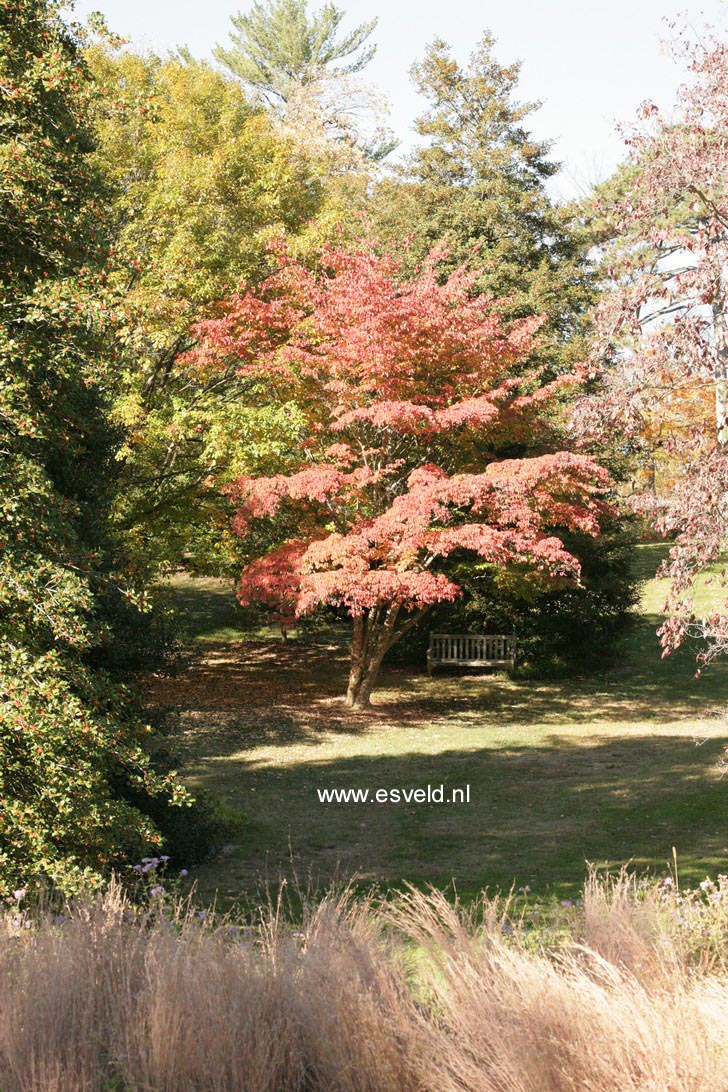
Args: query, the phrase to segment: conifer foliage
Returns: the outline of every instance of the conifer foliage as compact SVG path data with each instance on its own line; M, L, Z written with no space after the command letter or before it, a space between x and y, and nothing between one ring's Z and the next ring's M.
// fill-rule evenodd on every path
M530 117L539 104L521 101L518 96L519 64L500 64L493 35L485 32L466 65L458 62L445 42L436 38L412 72L415 87L428 106L414 124L420 139L399 172L381 183L374 202L381 238L412 236L413 252L421 256L434 246L447 246L450 267L476 260L480 270L477 289L509 301L509 313L515 317L545 313L541 353L559 368L562 356L573 362L582 355L576 336L592 292L581 238L567 211L553 202L546 186L560 166L550 156L550 143L536 139L529 130Z
M231 43L229 48L218 46L215 51L216 58L257 93L269 100L286 102L305 84L318 82L323 76L334 79L361 71L373 57L375 49L368 41L376 25L376 20L365 23L339 37L339 30L345 14L332 3L326 3L319 12L309 15L306 0L268 0L264 4L256 0L246 14L239 13L231 17L234 29L230 34Z

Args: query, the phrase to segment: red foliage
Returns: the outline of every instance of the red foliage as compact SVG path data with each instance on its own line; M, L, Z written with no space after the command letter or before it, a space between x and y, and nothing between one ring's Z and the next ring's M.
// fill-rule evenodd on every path
M369 251L328 248L322 256L320 277L279 251L280 267L257 292L240 293L229 302L222 317L198 325L199 346L187 359L206 369L235 366L268 392L272 401L292 400L308 415L309 433L298 458L276 475L242 478L228 490L238 506L234 530L245 536L252 520L298 512L314 539L300 557L300 585L295 608L300 615L323 603L344 606L352 616L388 627L386 641L394 640L397 611L415 612L458 595L458 588L436 564L456 551L465 551L501 567L517 562L556 577L578 579L580 566L548 529L567 526L598 534L598 516L607 508L599 496L609 484L605 471L589 457L562 452L493 462L495 445L527 436L548 451L549 415L576 374L545 383L539 370L526 367L541 320L531 318L505 324L494 301L471 293L475 275L461 268L441 283L435 254L411 281L403 281L400 262ZM267 560L255 562L243 576L246 598L268 596L280 579L287 596L296 581L281 579L277 551L270 562L277 575L268 579Z
M289 542L254 561L246 567L242 574L237 597L242 606L249 606L256 602L270 607L270 618L279 624L284 635L295 620L300 590L301 561L307 547L306 541Z

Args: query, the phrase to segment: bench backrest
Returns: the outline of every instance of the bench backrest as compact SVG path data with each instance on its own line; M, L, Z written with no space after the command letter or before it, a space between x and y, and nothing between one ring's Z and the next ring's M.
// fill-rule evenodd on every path
M470 661L511 661L515 654L515 635L469 634L452 634L430 633L430 658L443 662Z

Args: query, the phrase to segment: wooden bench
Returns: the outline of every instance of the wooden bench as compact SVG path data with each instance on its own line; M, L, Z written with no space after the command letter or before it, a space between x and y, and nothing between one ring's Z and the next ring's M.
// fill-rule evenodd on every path
M435 666L451 666L503 667L513 670L515 662L516 635L447 634L431 633L427 659L428 676L432 675Z

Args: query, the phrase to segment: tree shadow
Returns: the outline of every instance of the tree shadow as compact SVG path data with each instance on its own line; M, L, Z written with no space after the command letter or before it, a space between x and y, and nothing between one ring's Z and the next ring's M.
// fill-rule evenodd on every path
M663 872L675 845L686 881L725 869L728 852L727 786L715 770L728 741L728 664L716 664L696 680L694 655L687 648L662 661L656 632L660 616L650 615L629 635L610 670L558 679L511 678L500 674L439 674L432 680L422 671L385 665L371 711L354 713L343 706L349 653L339 630L289 641L238 638L206 643L192 669L177 677L148 679L149 700L182 710L179 739L191 782L248 819L245 837L200 872L203 895L219 887L226 899L251 889L260 878L311 872L324 884L334 876L395 884L406 880L445 886L455 877L461 895L514 884L572 894L584 878L585 860ZM469 804L323 804L317 797L318 788L426 788L427 784L472 788Z
M726 868L728 853L728 785L716 772L728 738L714 738L698 744L687 737L637 736L576 741L553 735L537 745L462 748L434 754L372 754L299 760L286 765L263 765L252 756L233 753L208 755L197 771L195 783L218 796L224 784L227 803L249 816L245 839L230 848L223 862L213 862L200 871L201 888L235 898L262 878L313 874L321 884L334 877L396 885L403 880L447 886L453 879L461 894L470 895L484 888L507 890L513 885L573 894L583 880L586 860L616 868L629 862L635 869L665 873L675 845L683 879L692 883ZM318 790L421 788L444 786L444 794L470 786L469 803L321 803Z
M430 729L434 722L455 723L464 730L507 725L645 725L659 726L703 717L712 722L728 713L728 664L716 664L698 679L690 650L682 650L665 661L660 658L656 619L648 619L624 644L622 657L609 671L577 677L550 679L514 679L502 674L439 674L430 680L423 671L384 666L371 709L360 713L346 709L343 702L348 666L347 648L324 637L286 642L255 639L209 644L191 669L177 677L148 679L147 692L150 702L175 706L184 711L187 732L204 731L211 748L218 733L231 737L238 748L252 748L264 743L306 742L314 746L337 734L358 735L382 724Z
M728 663L716 663L697 678L694 650L685 648L663 660L656 632L661 620L657 615L647 617L624 641L615 662L605 670L549 679L457 674L438 675L434 687L420 675L403 673L399 676L396 697L406 718L406 704L412 703L431 716L466 711L491 715L506 723L575 723L612 721L667 723L702 715L725 717L728 713Z

